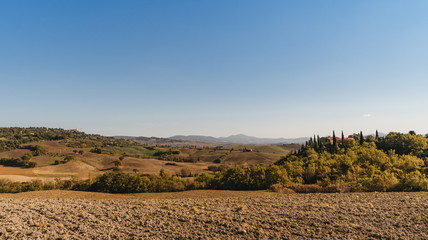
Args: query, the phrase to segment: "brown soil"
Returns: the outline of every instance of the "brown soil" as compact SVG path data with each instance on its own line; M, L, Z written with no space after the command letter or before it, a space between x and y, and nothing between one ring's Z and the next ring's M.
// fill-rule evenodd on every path
M72 196L84 196L81 192L49 191L13 195L7 194L0 194L0 238L25 239L152 239L428 239L428 192L410 193L352 193L330 194L302 194L282 195L263 192L203 191L193 191L180 193L119 195L88 193L82 200ZM104 200L87 200L98 199L96 195ZM171 199L175 195L180 197Z
M12 167L8 167L0 165L0 175L15 175L31 177L35 177L34 173L33 173L31 168L26 168Z

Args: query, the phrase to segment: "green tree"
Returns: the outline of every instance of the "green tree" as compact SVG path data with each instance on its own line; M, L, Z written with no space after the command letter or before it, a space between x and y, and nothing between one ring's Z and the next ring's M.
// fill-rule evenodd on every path
M118 167L122 165L122 162L119 160L118 160L114 162L116 168L117 167Z

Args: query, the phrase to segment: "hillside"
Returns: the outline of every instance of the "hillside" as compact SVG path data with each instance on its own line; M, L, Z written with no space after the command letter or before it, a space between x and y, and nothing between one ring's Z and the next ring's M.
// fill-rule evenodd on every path
M161 145L142 143L129 139L116 138L84 133L74 130L53 129L45 128L0 128L0 179L7 179L15 181L27 181L37 179L51 181L56 178L63 178L67 179L74 177L85 179L103 174L109 171L120 170L126 173L158 174L161 169L176 175L190 177L203 173L211 174L227 166L239 164L261 164L268 165L274 163L293 150L298 149L298 145L273 145L214 147L178 146L174 145L168 146L166 141ZM169 142L181 142L175 139Z

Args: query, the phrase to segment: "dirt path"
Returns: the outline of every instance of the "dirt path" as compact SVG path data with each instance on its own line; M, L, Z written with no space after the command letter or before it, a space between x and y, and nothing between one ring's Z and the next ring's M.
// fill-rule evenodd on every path
M218 192L219 198L212 198L215 191L193 191L172 200L170 195L131 195L113 195L117 198L106 199L109 195L103 195L104 200L77 199L70 197L59 198L49 197L45 191L45 199L33 192L35 198L31 198L31 192L26 195L0 195L0 238L25 239L156 239L428 239L428 193L362 193L281 195L257 192L250 196L244 196L246 192L237 195L233 192ZM51 196L67 196L70 192L59 193L54 191ZM118 196L125 197L117 200Z

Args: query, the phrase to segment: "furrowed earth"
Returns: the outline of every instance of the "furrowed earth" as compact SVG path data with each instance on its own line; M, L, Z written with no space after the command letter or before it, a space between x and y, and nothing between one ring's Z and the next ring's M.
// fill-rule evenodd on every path
M120 194L116 195L100 193L61 191L47 191L12 194L0 194L0 238L7 239L428 239L428 192L350 193L320 194L276 194L264 191L231 191L199 190L174 193Z

